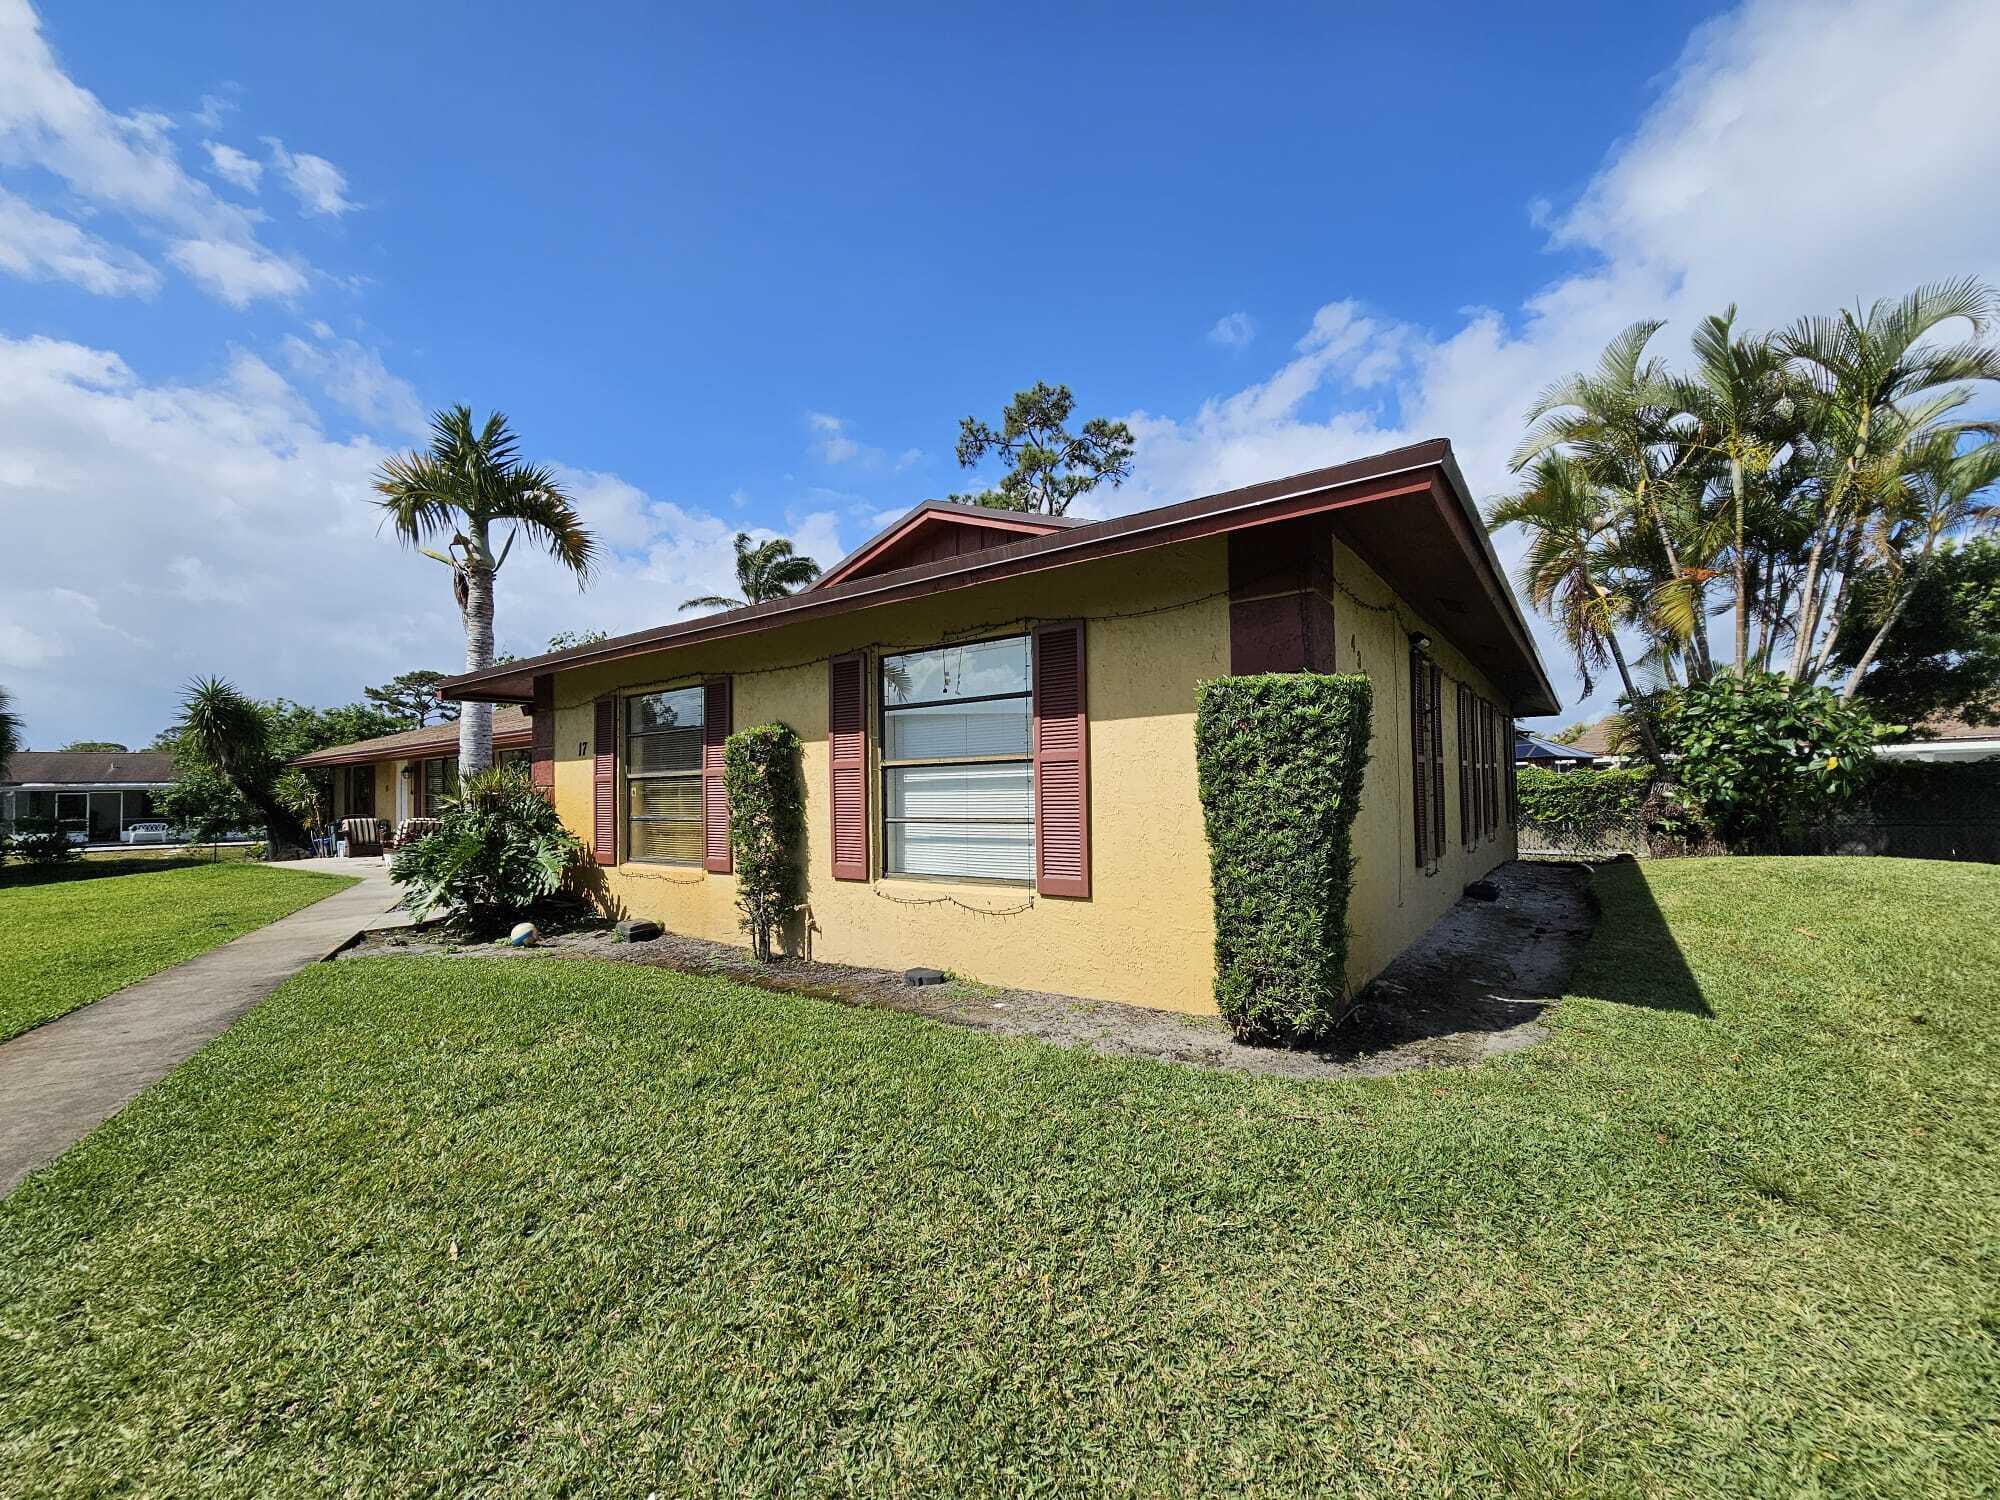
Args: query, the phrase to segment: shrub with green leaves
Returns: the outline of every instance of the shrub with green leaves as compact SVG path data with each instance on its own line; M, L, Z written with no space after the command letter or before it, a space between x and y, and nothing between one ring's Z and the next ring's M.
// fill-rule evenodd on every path
M1517 773L1519 819L1524 845L1573 853L1638 852L1645 847L1644 809L1653 774L1649 769L1621 769L1563 772L1538 767L1521 767Z
M804 837L804 801L798 733L786 724L775 723L742 729L728 736L724 749L724 779L730 806L730 834L742 926L751 936L753 950L760 961L772 958L772 939L802 901L801 874Z
M19 819L8 852L26 864L40 868L54 868L79 860L82 851L52 819Z
M512 922L561 889L566 878L588 861L586 846L563 826L553 806L524 775L495 768L462 781L457 798L446 803L436 832L398 851L392 863L392 877L408 886L411 909L421 918L440 905L455 908L463 924L475 932L493 931Z
M1717 833L1733 847L1767 847L1789 824L1824 819L1867 789L1875 767L1875 725L1865 710L1843 703L1829 688L1754 672L1745 676L1721 675L1685 688L1679 695L1665 726L1669 750L1678 753L1677 777L1704 810Z
M1354 868L1351 834L1368 757L1371 693L1366 677L1299 673L1232 677L1201 683L1197 693L1196 754L1210 860L1215 921L1216 1001L1239 1040L1300 1045L1326 1038L1344 1015L1348 942L1347 909Z

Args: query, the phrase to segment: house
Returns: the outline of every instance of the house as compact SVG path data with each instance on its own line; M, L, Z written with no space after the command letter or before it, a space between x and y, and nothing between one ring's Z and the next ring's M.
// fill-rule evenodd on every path
M362 741L321 749L295 759L293 766L330 771L332 784L332 817L335 822L351 817L374 816L397 821L434 814L444 799L457 791L459 727L453 720ZM518 707L502 707L494 714L494 744L498 763L528 771L531 731L526 713Z
M1954 714L1936 714L1914 725L1912 739L1902 743L1877 745L1874 752L1878 758L1891 761L1958 762L1980 761L2000 757L2000 723L1973 724Z
M156 818L153 799L178 779L173 754L149 751L18 751L0 769L0 827L10 834L21 821L52 820L59 830L80 836L90 844L117 844L129 824Z
M1375 686L1370 764L1353 833L1358 870L1350 904L1350 979L1364 983L1451 906L1466 884L1511 857L1511 716L1555 713L1558 703L1447 442L1437 441L1105 521L1066 520L932 502L917 506L798 594L447 679L444 695L530 711L533 775L593 852L598 893L610 909L708 939L740 942L721 768L722 743L734 728L783 720L804 740L807 912L799 938L820 959L894 968L934 966L987 982L1212 1013L1213 918L1194 750L1196 684L1222 675L1305 670L1366 674Z
M1534 767L1564 772L1592 769L1595 756L1573 744L1564 744L1516 727L1514 731L1514 760L1517 767Z

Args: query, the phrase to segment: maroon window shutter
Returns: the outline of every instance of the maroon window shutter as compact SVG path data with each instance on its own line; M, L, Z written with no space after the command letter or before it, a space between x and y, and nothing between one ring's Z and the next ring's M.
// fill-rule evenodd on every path
M541 674L534 677L531 767L533 785L550 801L554 801L554 756L555 712L552 674Z
M1473 816L1469 831L1469 843L1474 844L1483 836L1485 825L1484 796L1484 772L1485 768L1484 745L1483 702L1473 695L1470 704L1472 718L1471 763L1473 786L1472 806Z
M1411 698L1410 707L1413 785L1414 843L1415 862L1420 868L1428 864L1428 840L1429 820L1427 807L1429 734L1427 729L1428 667L1422 655L1413 648L1410 657Z
M1430 847L1436 856L1442 856L1446 835L1444 796L1444 771L1442 729L1442 670L1434 664L1430 667L1429 686L1429 723L1431 739L1431 794L1430 803L1433 821Z
M868 761L866 655L857 653L833 658L829 664L828 722L832 871L835 880L868 880Z
M732 680L724 676L704 682L704 714L702 768L704 827L704 869L719 874L733 871L728 797L724 775L724 747L732 728Z
M1497 763L1494 731L1495 717L1492 704L1482 698L1480 702L1482 726L1482 784L1484 792L1484 811L1483 832L1490 836L1495 830L1497 822Z
M594 742L593 785L594 797L593 852L595 862L603 867L617 864L618 755L617 748L619 705L615 695L597 698L594 705Z
M1040 628L1033 637L1033 741L1036 865L1036 889L1042 895L1081 898L1090 897L1086 672L1084 625L1079 621Z
M1457 767L1459 782L1458 798L1460 821L1461 842L1469 846L1473 838L1471 807L1472 776L1470 764L1471 735L1470 712L1471 694L1461 683L1456 692L1458 730L1457 737Z

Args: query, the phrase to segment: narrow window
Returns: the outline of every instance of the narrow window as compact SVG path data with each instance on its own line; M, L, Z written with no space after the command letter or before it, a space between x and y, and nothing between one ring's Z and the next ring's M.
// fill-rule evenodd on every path
M894 874L1023 882L1034 879L1034 811L1029 638L1022 636L886 657L881 661L883 827L886 870Z
M627 858L641 862L700 865L704 860L703 763L704 689L698 685L632 697L626 700L626 752L623 760L627 786Z

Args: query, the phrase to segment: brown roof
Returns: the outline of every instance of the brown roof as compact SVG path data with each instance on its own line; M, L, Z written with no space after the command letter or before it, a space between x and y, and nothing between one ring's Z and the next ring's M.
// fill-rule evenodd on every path
M1609 744L1609 735L1612 719L1608 716L1592 723L1577 737L1569 742L1571 747L1581 753L1596 757L1607 756L1612 753Z
M343 745L323 748L296 759L293 765L308 766L362 763L385 759L422 758L424 752L439 754L454 750L459 740L459 725L454 720ZM516 748L528 745L532 737L530 720L521 707L497 706L492 719L495 747Z
M1087 520L1007 510L955 502L931 500L920 503L825 571L811 587L820 590L854 577L894 570L906 552L919 550L926 532L947 531L961 534L929 555L909 558L913 562L979 550L1022 536L1040 535L1088 524ZM976 539L963 535L974 532Z
M0 770L0 782L11 784L66 785L154 785L170 783L178 778L172 753L147 751L95 752L71 751L18 751Z
M2000 738L2000 721L1974 725L1956 714L1935 714L1913 725L1912 740L1963 740Z
M1363 459L1114 518L1091 522L973 552L845 581L778 599L666 625L447 679L439 688L447 698L530 702L536 675L660 652L1016 576L1314 515L1332 515L1335 533L1400 595L1440 624L1509 697L1511 711L1531 716L1558 712L1558 701L1447 440L1435 439Z

